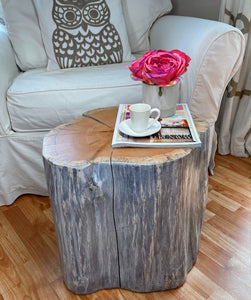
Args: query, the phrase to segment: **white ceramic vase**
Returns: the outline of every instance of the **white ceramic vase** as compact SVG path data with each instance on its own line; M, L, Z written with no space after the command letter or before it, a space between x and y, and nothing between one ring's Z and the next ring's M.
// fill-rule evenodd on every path
M168 117L176 113L176 106L180 101L180 82L179 82L171 86L163 87L161 87L162 96L159 95L160 87L156 85L149 85L145 83L142 83L142 92L143 102L148 104L152 107L159 108L161 113L160 116L162 118Z

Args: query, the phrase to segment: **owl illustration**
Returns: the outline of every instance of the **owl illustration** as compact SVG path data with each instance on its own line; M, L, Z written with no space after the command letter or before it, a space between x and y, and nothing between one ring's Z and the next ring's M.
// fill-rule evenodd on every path
M101 65L121 62L123 55L123 48L119 34L114 25L110 23L110 10L105 0L54 0L53 5L52 16L57 27L53 33L52 40L55 56L60 68L66 68L86 66Z

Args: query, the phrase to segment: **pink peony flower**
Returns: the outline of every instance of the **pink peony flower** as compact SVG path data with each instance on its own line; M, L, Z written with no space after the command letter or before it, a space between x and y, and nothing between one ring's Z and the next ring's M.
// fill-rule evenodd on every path
M163 87L177 83L180 79L178 78L187 71L187 68L191 59L188 55L178 50L167 51L163 50L153 50L145 53L142 57L137 60L133 61L130 66L128 66L131 72L131 76L133 80L139 80L152 85L154 84Z

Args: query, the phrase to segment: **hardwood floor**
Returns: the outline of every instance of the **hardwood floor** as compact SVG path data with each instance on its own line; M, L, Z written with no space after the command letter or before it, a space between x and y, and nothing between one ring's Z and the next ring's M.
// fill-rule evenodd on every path
M11 206L0 207L0 300L39 299L59 300L78 299L146 300L179 299L199 299L250 300L250 221L251 199L251 159L217 155L214 176L209 177L209 196L201 238L200 249L196 264L189 273L185 284L178 289L160 292L146 293L137 293L120 289L104 290L88 295L75 295L67 290L63 282L58 255L52 216L48 197L29 195L22 196Z

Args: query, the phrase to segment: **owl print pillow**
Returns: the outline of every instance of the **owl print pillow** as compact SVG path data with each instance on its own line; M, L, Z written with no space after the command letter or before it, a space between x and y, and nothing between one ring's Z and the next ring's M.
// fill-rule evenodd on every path
M47 70L51 70L89 66L94 66L107 64L118 63L135 59L132 55L129 43L120 0L33 0L36 9L43 40L48 57L48 63Z

